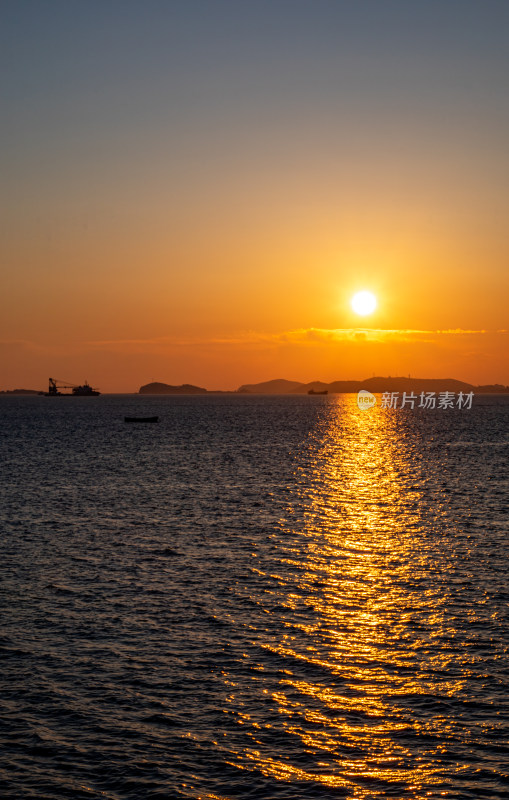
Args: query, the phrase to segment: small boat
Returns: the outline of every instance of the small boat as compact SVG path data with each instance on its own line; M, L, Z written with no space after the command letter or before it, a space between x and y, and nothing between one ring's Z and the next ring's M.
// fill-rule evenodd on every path
M160 420L158 416L146 417L128 417L124 417L124 422L129 423L156 423Z
M316 391L312 389L311 388L308 392L308 395L326 395L328 394L328 390L318 391Z

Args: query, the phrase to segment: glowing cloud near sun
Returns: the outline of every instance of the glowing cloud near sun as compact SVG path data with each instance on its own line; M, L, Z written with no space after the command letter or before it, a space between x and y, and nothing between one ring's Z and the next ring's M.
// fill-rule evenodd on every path
M372 313L377 308L377 301L375 295L368 291L360 291L354 295L351 301L351 306L354 312L362 316L365 316Z

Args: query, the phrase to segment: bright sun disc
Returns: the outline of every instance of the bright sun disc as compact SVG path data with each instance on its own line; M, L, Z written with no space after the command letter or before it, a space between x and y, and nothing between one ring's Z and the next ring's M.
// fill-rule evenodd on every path
M377 305L376 297L370 291L362 291L355 294L351 301L351 306L355 313L364 316L373 312Z

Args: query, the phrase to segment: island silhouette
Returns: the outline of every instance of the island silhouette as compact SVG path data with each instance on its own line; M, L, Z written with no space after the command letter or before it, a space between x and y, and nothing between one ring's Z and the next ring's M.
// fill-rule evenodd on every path
M477 385L451 378L427 378L389 377L374 377L362 380L339 380L328 383L317 381L305 383L283 379L275 379L258 383L241 385L234 393L249 394L322 394L356 393L362 389L375 393L392 392L448 392L509 393L509 386L498 384ZM152 382L139 388L139 394L210 394L219 392L188 384L177 386L159 382Z
M179 386L166 384L159 382L152 382L139 388L139 394L203 394L208 393L207 389L188 384L184 384Z

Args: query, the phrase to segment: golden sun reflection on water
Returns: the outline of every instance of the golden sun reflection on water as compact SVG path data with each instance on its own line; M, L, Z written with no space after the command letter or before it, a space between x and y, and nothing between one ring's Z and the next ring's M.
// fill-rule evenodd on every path
M303 530L290 533L278 570L269 576L276 585L268 594L281 615L281 630L262 645L284 669L269 695L278 715L278 722L257 722L257 727L278 731L291 739L302 757L286 759L262 746L265 737L252 733L253 745L242 756L266 776L283 781L304 781L339 789L351 797L371 798L388 789L393 797L416 796L420 786L433 784L433 767L422 759L416 747L416 737L420 737L425 751L426 714L419 723L409 709L421 693L440 691L447 695L457 687L435 674L433 647L423 648L422 613L430 621L430 608L419 568L426 556L418 490L414 485L405 440L394 411L377 409L360 412L352 395L324 404L323 424L300 463L296 477L300 502L305 506ZM241 713L240 720L253 726L254 716ZM439 609L434 620L440 625Z

